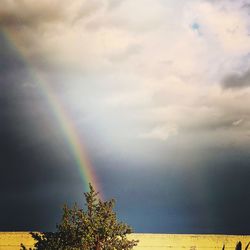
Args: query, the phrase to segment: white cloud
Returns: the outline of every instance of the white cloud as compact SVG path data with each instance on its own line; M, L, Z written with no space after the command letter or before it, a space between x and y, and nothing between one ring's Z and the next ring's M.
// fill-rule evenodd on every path
M22 27L13 21L11 26L6 22L8 16L17 21L19 17L16 3L6 9L2 20L25 56L34 67L46 64L45 72L51 80L55 75L59 75L59 83L65 87L61 97L79 116L89 116L94 128L105 127L105 137L117 140L119 145L122 141L140 137L165 140L171 136L179 137L183 133L192 133L196 130L210 132L217 129L226 131L234 122L239 121L239 112L245 121L249 118L248 105L250 92L246 90L244 99L240 98L241 92L225 91L220 88L221 78L245 65L246 56L250 51L250 43L248 33L250 22L246 15L244 8L232 1L204 1L200 0L180 1L133 0L121 1L96 1L90 2L77 0L69 6L55 0L52 5L61 7L56 11L56 18L52 20L50 16L40 14L40 19L35 18L39 10L46 9L48 2L35 6L33 1L26 0L28 14ZM36 26L32 25L32 19Z
M172 126L166 125L164 126L157 126L150 130L150 131L143 133L142 132L139 136L139 138L148 139L154 139L161 140L165 141L166 140L171 136L177 135L178 134L178 130L176 126Z
M235 121L231 124L234 126L238 126L245 120L242 119L240 119Z
M250 39L248 35L248 30L249 20L240 7L236 7L232 8L230 4L227 5L219 4L218 5L207 2L202 2L195 5L193 9L196 14L195 17L196 22L199 23L200 29L202 34L210 39L214 43L227 53L230 53L235 55L239 54L243 54L248 52L250 48Z

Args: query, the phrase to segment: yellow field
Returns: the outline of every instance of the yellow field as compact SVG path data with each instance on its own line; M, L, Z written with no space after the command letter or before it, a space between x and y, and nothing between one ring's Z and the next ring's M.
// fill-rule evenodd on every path
M133 249L138 250L156 250L173 249L180 250L187 249L191 250L208 249L222 249L223 244L225 244L225 249L235 249L236 242L241 241L243 244L243 249L246 244L250 241L250 236L238 236L216 235L191 235L169 234L132 234L129 238L137 239L140 240L139 245ZM15 250L20 249L20 244L22 243L31 248L34 242L32 238L29 233L25 232L0 232L0 250Z

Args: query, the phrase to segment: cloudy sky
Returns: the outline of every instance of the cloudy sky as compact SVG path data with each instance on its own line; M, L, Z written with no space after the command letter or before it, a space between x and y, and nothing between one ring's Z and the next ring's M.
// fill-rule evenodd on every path
M63 0L1 0L0 19L0 168L0 230L53 230L60 217L62 204L82 200L83 184L69 143L41 86L43 81L50 88L74 125L80 140L85 147L97 174L102 192L107 199L114 197L117 202L117 211L119 218L132 225L137 232L173 233L250 233L250 225L247 221L250 203L250 155L250 0L77 0L73 1Z

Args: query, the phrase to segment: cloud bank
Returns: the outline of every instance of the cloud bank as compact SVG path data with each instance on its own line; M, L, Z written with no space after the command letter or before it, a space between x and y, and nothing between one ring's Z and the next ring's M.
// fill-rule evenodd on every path
M190 228L196 216L186 200L184 207L180 205L183 196L180 191L185 191L185 197L189 197L189 191L193 194L191 207L199 207L201 211L207 211L201 218L217 218L218 226L224 209L230 207L230 196L225 196L219 178L223 179L231 193L230 183L236 173L246 181L248 160L250 127L250 90L249 86L250 50L250 36L249 1L245 0L234 1L228 0L182 0L174 1L152 0L96 0L90 1L46 0L38 2L34 0L2 0L0 15L0 24L1 28L0 101L3 106L0 115L5 122L1 133L5 135L11 121L23 121L13 123L10 134L17 134L21 149L32 147L37 148L50 142L50 138L58 138L52 141L58 144L56 156L64 155L65 149L61 149L62 142L54 124L53 116L45 98L41 96L37 75L49 84L75 126L78 133L88 148L90 156L100 174L106 192L113 195L112 183L116 183L117 189L121 196L129 193L131 186L141 184L155 200L158 205L165 208L177 218L185 217ZM156 186L160 188L160 194L167 199L157 198L157 189L147 190L152 175L157 182ZM173 207L166 206L166 200L174 193ZM225 197L227 206L223 206L214 200L214 192L219 201ZM203 208L218 207L218 214L212 214ZM165 177L171 183L167 187L170 193L165 193ZM138 171L136 176L124 178L130 172ZM208 202L202 197L207 187ZM29 138L24 148L22 138ZM233 211L229 210L226 216L227 221ZM242 189L235 185L234 189L239 193ZM22 120L19 111L24 109ZM161 211L161 217L167 216ZM140 178L140 170L144 174ZM228 171L228 177L223 176ZM177 186L172 179L177 180Z
M248 54L250 49L248 9L246 1L189 1L167 2L147 0L145 4L140 1L75 1L71 3L64 1L45 1L35 4L30 0L20 2L6 0L0 13L0 24L7 30L34 68L43 72L51 84L63 89L62 97L75 113L82 112L82 116L91 117L93 124L97 124L100 119L104 123L97 130L105 130L108 139L115 131L117 143L126 143L133 138L140 141L156 137L166 139L176 133L165 133L167 127L174 127L180 137L198 129L213 134L218 128L226 141L228 129L237 129L232 124L235 120L248 119L248 112L242 110L243 102L239 100L242 93L230 93L222 90L226 88L242 88L248 86L249 72L244 63L249 61ZM238 69L245 70L245 73L233 74ZM249 128L245 127L240 132ZM23 8L20 12L20 4ZM247 91L244 95L249 96Z

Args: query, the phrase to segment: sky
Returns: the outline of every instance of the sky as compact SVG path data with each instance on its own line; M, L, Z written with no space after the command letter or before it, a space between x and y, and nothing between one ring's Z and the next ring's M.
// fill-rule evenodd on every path
M77 0L73 1L59 0L1 0L0 17L0 195L0 231L55 230L55 226L60 220L62 204L83 203L84 184L68 136L64 132L56 113L47 96L52 93L73 127L92 164L100 190L105 199L115 198L118 217L132 226L136 232L161 233L195 233L250 234L249 214L250 198L250 108L250 0Z

